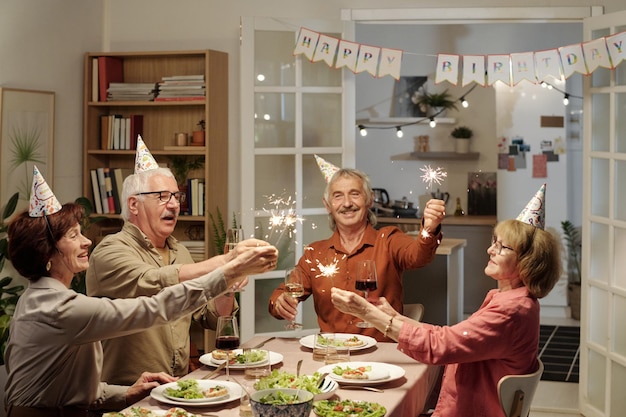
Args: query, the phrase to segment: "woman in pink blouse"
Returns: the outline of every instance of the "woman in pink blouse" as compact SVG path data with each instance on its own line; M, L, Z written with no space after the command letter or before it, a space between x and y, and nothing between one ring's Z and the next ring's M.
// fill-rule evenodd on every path
M506 220L500 223L495 228L491 246L487 250L490 257L484 273L498 282L498 288L490 291L478 311L465 320L453 326L437 326L415 321L397 313L383 297L377 305L371 304L355 293L332 288L332 302L339 310L356 316L371 323L387 336L399 342L398 349L420 362L445 366L441 390L433 416L443 417L468 416L505 417L498 400L497 387L499 379L505 375L531 373L537 369L540 306L538 300L548 294L560 277L561 263L557 238L543 230L543 217L539 226L533 221Z

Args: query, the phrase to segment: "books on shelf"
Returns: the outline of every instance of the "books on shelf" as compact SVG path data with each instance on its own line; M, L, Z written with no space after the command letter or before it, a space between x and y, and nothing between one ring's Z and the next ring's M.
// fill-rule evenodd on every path
M186 247L195 262L198 262L206 259L205 250L205 243L203 240L195 241L189 240L191 241L179 241L180 244Z
M206 85L204 75L180 75L176 76L164 76L158 84L158 92L155 101L170 101L205 100L206 96Z
M125 117L121 115L101 115L101 149L108 150L134 150L136 147L136 142L138 135L143 135L143 115L130 115Z
M98 73L99 101L107 102L107 91L110 83L123 82L124 78L123 71L123 59L118 57L104 56L97 57L98 63Z
M189 178L187 181L187 188L186 192L187 200L187 205L186 214L194 216L204 216L205 204L205 178ZM182 206L181 208L181 214L182 212Z
M150 101L154 100L157 91L157 87L156 83L135 83L111 82L107 90L107 101Z
M94 208L97 214L117 214L121 213L122 201L122 188L124 178L133 172L131 169L100 167L101 168L91 169L90 172L94 202Z

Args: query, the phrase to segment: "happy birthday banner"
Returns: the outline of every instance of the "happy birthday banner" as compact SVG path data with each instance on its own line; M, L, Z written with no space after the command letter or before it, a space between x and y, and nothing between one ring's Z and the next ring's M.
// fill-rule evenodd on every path
M438 54L435 83L446 81L456 85L461 75L463 86L473 82L483 86L500 81L508 85L515 85L523 80L535 83L542 81L551 76L556 79L567 78L577 72L588 76L598 68L615 69L626 57L626 31L620 33L577 44L542 51L496 55L466 55ZM332 37L301 27L293 55L303 54L312 62L325 61L329 67L339 68L346 67L356 73L367 71L373 76L381 78L387 75L399 80L403 51L361 44Z

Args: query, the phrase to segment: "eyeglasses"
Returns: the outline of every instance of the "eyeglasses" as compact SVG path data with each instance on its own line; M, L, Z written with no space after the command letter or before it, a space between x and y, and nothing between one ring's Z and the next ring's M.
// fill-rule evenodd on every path
M166 204L170 201L173 196L178 203L183 203L186 199L186 194L180 191L176 192L164 191L155 191L151 192L141 192L134 195L149 195L154 194L158 195L158 197L161 203Z
M498 241L496 236L492 236L491 245L496 247L496 254L499 255L501 254L503 248L515 252L515 249L512 248L508 246L503 245L500 241Z

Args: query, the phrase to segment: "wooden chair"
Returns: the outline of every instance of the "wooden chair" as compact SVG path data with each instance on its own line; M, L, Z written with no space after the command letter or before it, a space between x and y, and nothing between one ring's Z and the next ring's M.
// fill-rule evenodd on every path
M418 321L421 321L422 318L424 313L424 305L420 303L416 303L412 304L404 304L403 309L403 315Z
M521 375L509 375L502 377L498 383L498 394L503 411L507 417L528 417L533 397L544 369L542 361L538 359L539 368L531 374Z

